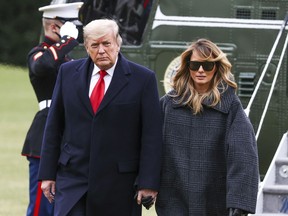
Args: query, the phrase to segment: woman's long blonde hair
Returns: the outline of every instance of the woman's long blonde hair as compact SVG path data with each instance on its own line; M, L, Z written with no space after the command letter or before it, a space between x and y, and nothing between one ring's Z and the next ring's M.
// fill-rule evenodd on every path
M214 106L220 102L220 94L226 90L228 85L236 89L238 85L234 82L234 78L231 72L232 65L231 64L224 53L220 49L217 45L210 41L206 39L200 39L191 44L181 55L181 61L180 66L177 71L172 83L172 88L176 91L176 95L173 95L173 97L177 98L177 103L188 106L192 109L194 114L200 113L202 109L202 103L205 98L207 98L212 101L210 106ZM215 62L216 70L214 76L211 81L211 84L207 92L201 95L196 91L194 82L190 75L190 71L188 67L188 63L194 51L196 51L203 61L208 61Z

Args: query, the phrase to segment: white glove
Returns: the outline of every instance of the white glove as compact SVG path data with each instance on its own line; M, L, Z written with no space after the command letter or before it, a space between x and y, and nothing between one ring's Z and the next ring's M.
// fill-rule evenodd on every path
M74 37L72 38L77 39L78 35L78 28L77 30L76 25L71 22L67 22L69 21L65 22L64 26L63 24L62 27L60 29L60 36L62 37L66 35L69 36Z

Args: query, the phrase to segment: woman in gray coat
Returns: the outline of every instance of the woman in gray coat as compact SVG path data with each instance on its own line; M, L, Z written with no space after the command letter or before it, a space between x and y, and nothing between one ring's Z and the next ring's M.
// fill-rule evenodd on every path
M240 216L255 212L259 176L257 147L253 128L236 94L237 85L234 81L231 71L231 65L226 56L212 41L201 39L192 44L181 56L181 64L177 71L172 84L173 90L161 98L161 102L164 121L164 138L161 185L156 204L156 212L160 216Z

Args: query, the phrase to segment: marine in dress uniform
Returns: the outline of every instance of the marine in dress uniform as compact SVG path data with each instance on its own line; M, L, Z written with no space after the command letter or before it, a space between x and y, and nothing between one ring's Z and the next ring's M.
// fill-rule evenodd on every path
M41 184L38 180L38 172L43 134L49 108L51 103L51 99L59 67L63 63L71 60L68 55L71 50L79 44L77 40L78 32L77 28L71 21L78 19L78 11L83 3L79 2L75 3L51 5L39 8L39 11L43 11L43 27L45 36L43 41L29 52L28 57L29 77L39 105L39 110L36 114L28 131L26 136L21 155L26 156L29 163L29 203L27 211L27 216L32 216L41 215L39 216L53 215L53 207L43 195L41 188L40 189Z

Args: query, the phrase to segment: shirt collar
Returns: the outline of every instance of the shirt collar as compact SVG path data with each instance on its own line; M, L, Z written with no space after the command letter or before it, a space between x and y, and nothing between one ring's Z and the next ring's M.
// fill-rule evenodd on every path
M114 65L110 68L107 70L106 69L107 74L110 74L108 75L113 76L116 65L117 65L118 57L117 58ZM94 63L94 68L92 74L92 76L96 75L100 70L100 68L95 64Z

